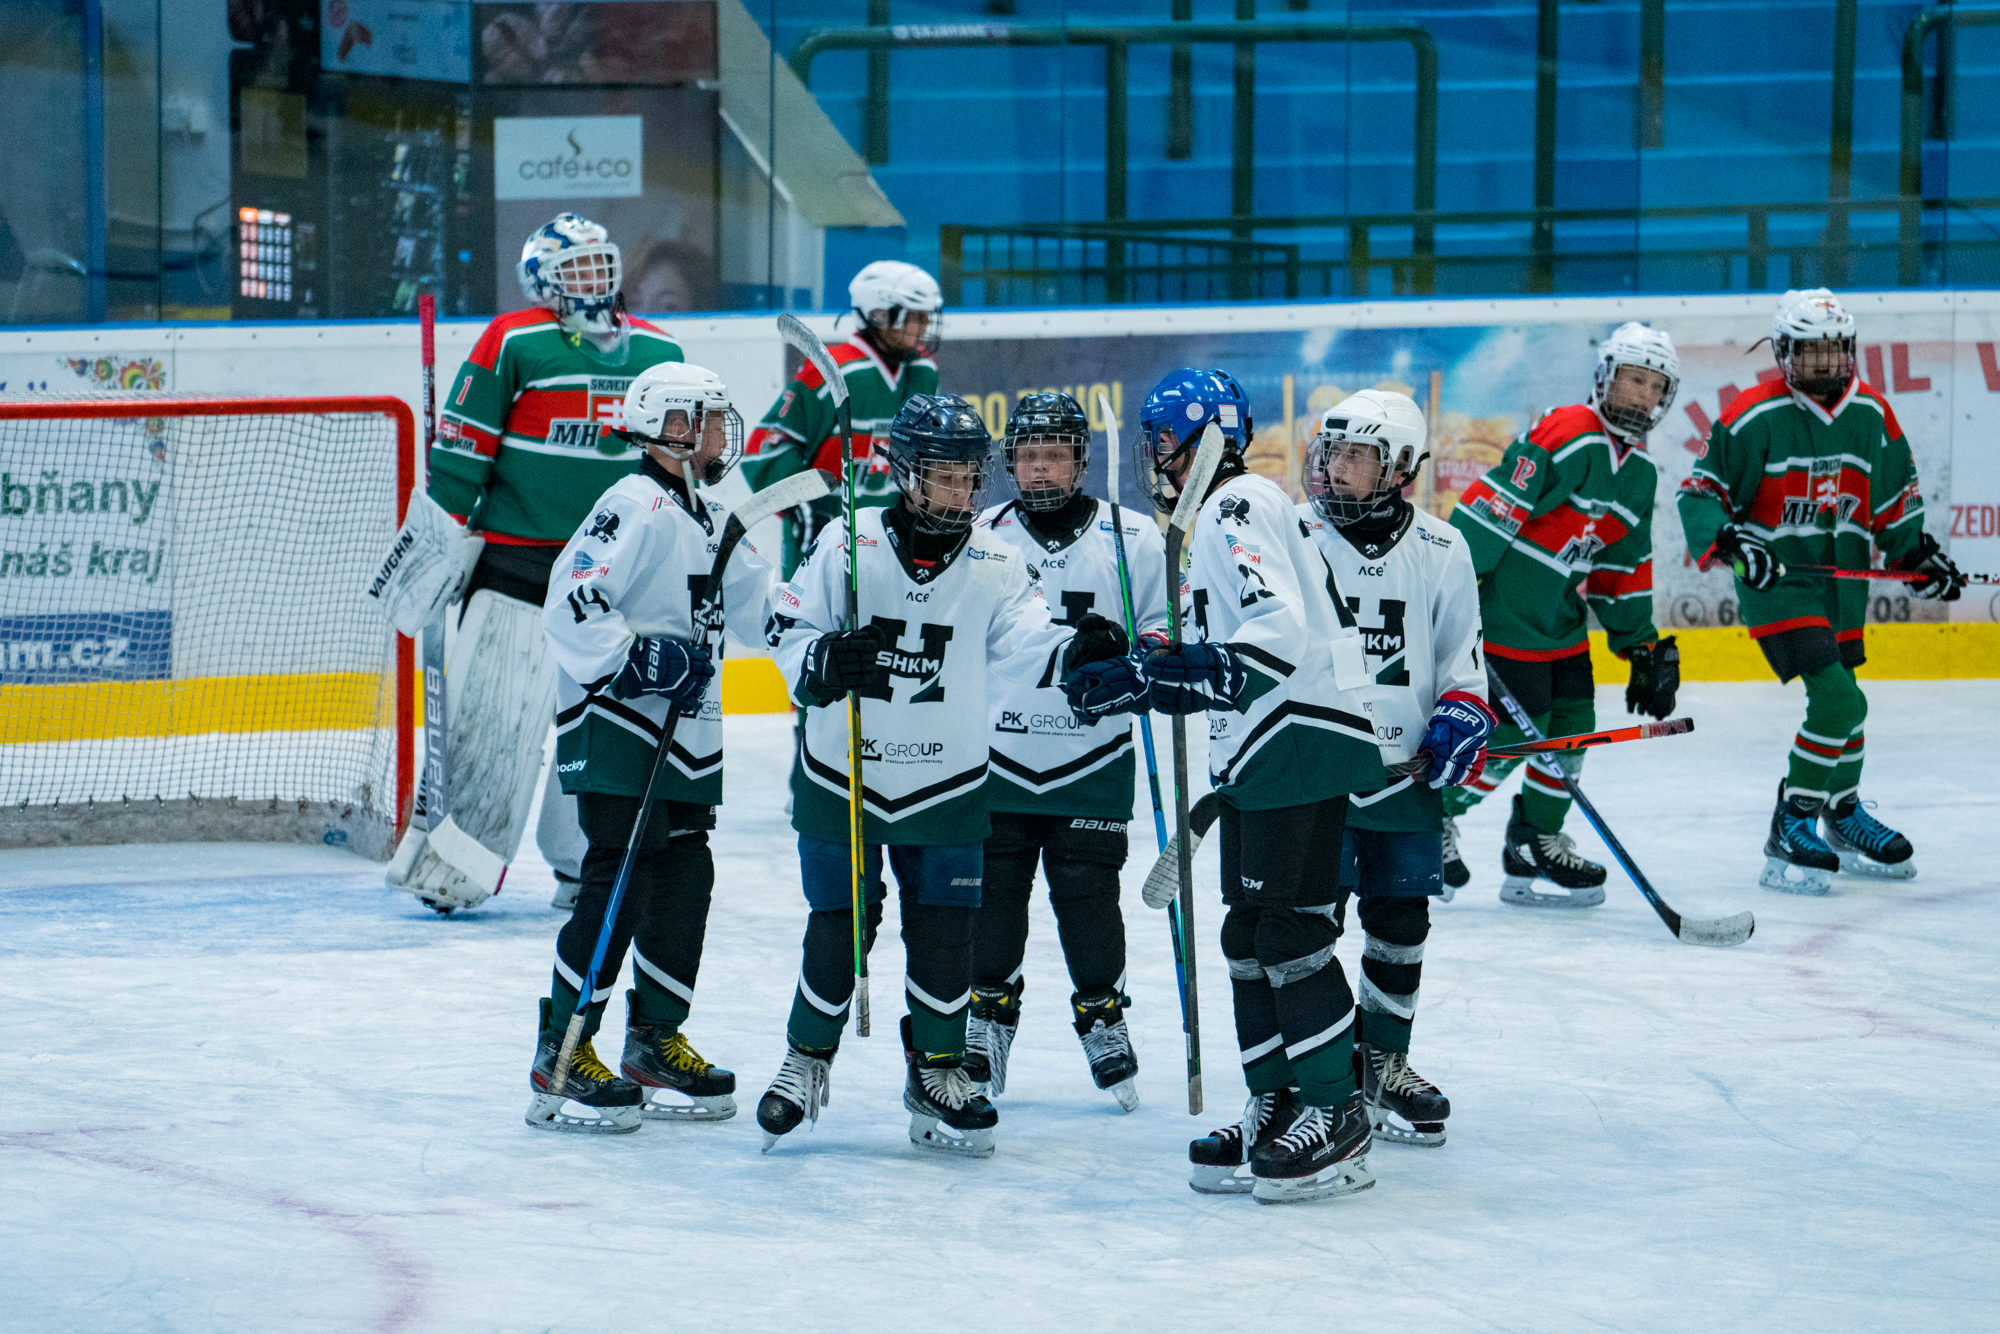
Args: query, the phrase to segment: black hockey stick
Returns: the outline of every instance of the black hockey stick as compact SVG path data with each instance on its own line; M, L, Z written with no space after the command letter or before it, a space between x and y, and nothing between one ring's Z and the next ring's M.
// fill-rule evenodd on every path
M654 794L663 773L681 714L678 703L670 704L633 827L608 900L593 955L547 1086L557 1100L549 1119L560 1109L560 1097L581 1035L591 1001L654 804ZM711 569L692 617L695 641L704 643L715 627L728 560L752 527L789 507L821 497L833 490L827 473L807 469L758 492L729 514ZM689 488L691 502L699 505L699 491L690 477Z
M1557 759L1543 761L1543 769L1557 777L1642 894L1674 935L1684 943L1713 946L1733 946L1749 939L1755 928L1753 913L1745 912L1719 919L1685 919L1659 896L1574 779ZM1496 675L1489 673L1489 684L1493 694L1521 732L1534 741L1543 739L1533 720Z
M1188 745L1186 715L1175 714L1172 725L1175 777L1177 867L1180 926L1183 947L1184 1007L1189 1114L1200 1115L1203 1105L1193 914L1192 838L1189 809ZM1222 455L1222 434L1214 423L1207 428L1183 482L1166 538L1170 646L1176 652L1183 646L1180 601L1181 564L1185 545Z

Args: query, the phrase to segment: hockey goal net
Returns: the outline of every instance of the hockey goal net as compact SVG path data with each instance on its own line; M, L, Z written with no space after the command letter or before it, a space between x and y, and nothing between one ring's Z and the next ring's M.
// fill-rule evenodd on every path
M258 398L117 395L0 399L0 847L205 840L325 842L384 859L407 809L413 762L413 649L366 604L365 584L397 529L415 476L414 414L396 397Z

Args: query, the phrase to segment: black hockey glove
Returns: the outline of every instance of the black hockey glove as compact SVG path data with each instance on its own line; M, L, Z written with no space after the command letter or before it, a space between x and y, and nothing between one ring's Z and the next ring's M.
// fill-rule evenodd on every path
M1928 532L1921 532L1911 550L1893 564L1892 568L1927 575L1925 580L1910 584L1911 593L1920 598L1945 601L1958 601L1966 585L1965 577Z
M1657 720L1664 720L1673 711L1680 681L1680 657L1675 636L1670 635L1653 642L1632 647L1627 654L1632 669L1625 698L1628 712L1648 715Z
M877 657L887 643L881 631L872 624L855 630L829 632L816 641L808 652L803 688L822 707L832 704L851 691L866 687L873 681L878 669Z
M1713 555L1702 563L1704 570L1717 560L1724 562L1732 569L1736 578L1753 591L1768 591L1779 578L1779 566L1769 549L1760 539L1732 524L1724 527L1717 535L1712 550Z
M1130 651L1130 644L1124 629L1096 612L1082 617L1076 624L1076 631L1063 651L1062 670L1065 680L1083 665L1126 656Z
M1247 681L1247 673L1228 644L1223 642L1183 643L1178 650L1166 647L1154 649L1143 661L1151 708L1166 714L1181 715L1233 708Z
M697 713L708 684L716 674L708 644L667 637L641 638L633 644L626 663L613 681L610 691L621 700L646 694L663 695L685 715Z

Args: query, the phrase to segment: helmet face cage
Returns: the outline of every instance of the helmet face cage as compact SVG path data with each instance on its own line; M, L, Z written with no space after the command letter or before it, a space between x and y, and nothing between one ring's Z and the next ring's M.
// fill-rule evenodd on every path
M1234 377L1223 371L1187 369L1170 373L1148 397L1141 411L1141 430L1135 435L1132 448L1135 470L1157 511L1171 514L1181 495L1173 474L1190 465L1208 424L1218 424L1224 435L1225 453L1241 457L1254 429L1246 394Z
M722 481L740 459L744 448L745 429L743 419L731 404L688 399L666 399L662 406L659 434L648 434L635 429L629 433L643 445L657 448L684 463L707 449L710 431L720 431L723 446L717 454L701 459L699 482L712 487Z
M1015 485L1022 508L1031 512L1049 512L1062 509L1081 488L1088 467L1089 445L1089 422L1083 410L1069 394L1039 393L1023 397L1009 418L1003 443L1004 464ZM1020 475L1017 451L1025 447L1069 447L1074 468L1067 485L1024 485Z
M517 273L528 301L552 310L567 332L600 336L624 332L621 254L602 226L566 212L536 231L526 242Z
M1773 317L1772 339L1775 358L1791 388L1812 398L1825 399L1843 392L1856 375L1856 325L1852 316L1829 289L1822 288L1785 293ZM1832 367L1807 368L1800 353L1814 344L1835 346Z
M914 318L923 320L923 332L909 345L889 344L908 358L917 359L934 357L941 342L944 315L942 309L924 310L897 305L872 311L857 311L865 326L881 335L906 330Z
M1677 395L1680 380L1678 357L1666 335L1641 324L1631 323L1621 326L1600 345L1593 381L1592 403L1603 420L1623 437L1633 440L1647 435L1664 420ZM1628 366L1658 374L1666 381L1656 402L1650 410L1612 402L1612 392L1620 368Z
M1345 433L1346 419L1329 416L1325 426L1314 438L1308 450L1304 483L1309 501L1321 518L1339 529L1373 518L1386 517L1395 511L1395 497L1414 479L1422 461L1410 445L1396 447L1387 438L1350 437ZM1370 457L1377 471L1369 491L1358 495L1336 487L1332 474L1333 468L1345 457L1359 454Z
M907 399L891 425L885 454L917 531L936 534L958 534L970 529L978 514L988 477L992 442L975 407L957 396L916 394Z
M1773 336L1773 347L1776 360L1790 386L1809 397L1824 398L1844 390L1856 373L1856 338L1852 333L1818 338L1797 338L1786 333ZM1799 355L1801 348L1815 344L1834 344L1839 349L1834 368L1810 370L1802 365Z

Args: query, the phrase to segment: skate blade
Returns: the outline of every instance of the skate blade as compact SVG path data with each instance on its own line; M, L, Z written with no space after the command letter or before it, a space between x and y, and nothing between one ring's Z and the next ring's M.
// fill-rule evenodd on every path
M926 1114L913 1113L909 1136L913 1145L926 1150L954 1156L983 1158L992 1156L995 1151L994 1131L990 1128L957 1130Z
M1379 1142L1425 1147L1438 1147L1446 1143L1445 1126L1441 1122L1423 1123L1407 1123L1388 1112L1371 1108L1369 1114L1373 1138Z
M1826 896L1832 889L1831 873L1820 869L1797 866L1775 857L1767 857L1766 866L1759 878L1760 887L1777 892L1805 896Z
M1375 1185L1376 1180L1363 1157L1335 1163L1308 1177L1292 1179L1257 1178L1252 1193L1260 1204L1273 1205L1313 1201L1359 1192Z
M641 1109L636 1106L608 1108L589 1108L556 1095L533 1094L524 1119L527 1125L534 1129L574 1133L619 1134L636 1132L641 1126ZM585 1115L566 1110L571 1107L581 1108Z
M763 1141L760 1153L767 1154L780 1142L783 1137L768 1130L762 1130Z
M1137 1110L1140 1104L1140 1096L1134 1079L1127 1079L1110 1086L1108 1090L1116 1099L1122 1112L1128 1114Z
M1841 872L1866 878L1888 880L1906 880L1915 878L1917 870L1913 859L1897 863L1882 863L1857 852L1839 851Z
M1602 886L1587 887L1569 891L1548 892L1534 887L1537 882L1532 879L1508 876L1499 893L1500 901L1519 906L1566 909L1594 907L1603 903L1605 896Z
M655 1101L655 1095L667 1096L669 1090L645 1088L646 1100L642 1105L642 1118L651 1121L694 1122L718 1122L733 1118L737 1112L737 1106L732 1095L693 1097L673 1092L672 1096L687 1100L678 1102Z
M1248 1165L1229 1167L1196 1164L1191 1167L1189 1184L1192 1190L1205 1194L1250 1194L1255 1186L1255 1179L1251 1174Z

